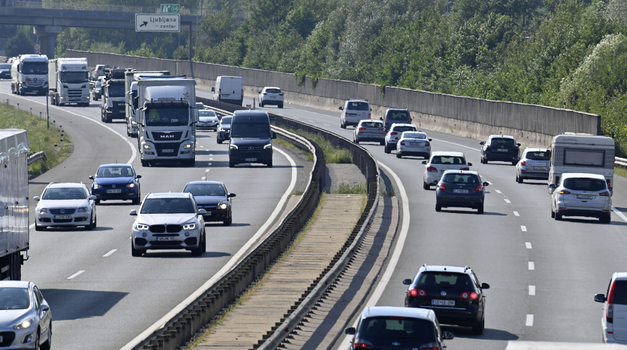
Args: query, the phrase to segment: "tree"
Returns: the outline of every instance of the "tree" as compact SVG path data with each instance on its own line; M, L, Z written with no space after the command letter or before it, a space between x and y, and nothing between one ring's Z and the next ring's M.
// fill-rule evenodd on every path
M4 48L5 52L8 57L12 57L16 56L20 54L31 53L35 53L34 46L34 41L26 34L21 30L17 35L7 40Z

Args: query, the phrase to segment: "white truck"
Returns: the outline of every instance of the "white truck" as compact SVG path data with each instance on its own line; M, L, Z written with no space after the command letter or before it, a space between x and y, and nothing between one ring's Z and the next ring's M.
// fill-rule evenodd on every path
M101 120L106 123L110 123L114 119L125 119L125 73L126 69L122 68L105 68L105 78L103 82L102 88Z
M136 110L139 109L137 95L137 81L143 77L168 76L170 75L169 71L127 71L125 74L125 116L127 127L127 135L133 137L137 137L138 133L138 129L136 119Z
M23 54L12 60L11 73L11 90L13 94L23 95L27 93L32 93L44 95L48 92L48 58L46 55L32 54Z
M29 143L26 130L16 129L2 129L0 133L0 256L0 279L21 280L21 264L28 259L29 241L29 209L28 164Z
M615 155L615 141L610 137L581 133L576 133L568 132L553 137L552 141L548 149L550 153L550 164L548 185L554 188L559 184L562 174L567 173L591 173L604 175L610 192L612 193L613 183ZM552 192L551 187L549 187L549 192Z
M59 106L69 104L75 104L78 106L89 106L90 99L89 80L89 70L87 58L60 58L56 59L52 59L48 61L49 84L49 93L51 100L51 104Z
M198 120L198 112L196 108L195 80L184 77L169 76L171 77L145 77L137 81L138 97L138 108L136 116L138 128L138 148L142 166L148 166L155 163L174 162L193 167L195 160L196 124Z

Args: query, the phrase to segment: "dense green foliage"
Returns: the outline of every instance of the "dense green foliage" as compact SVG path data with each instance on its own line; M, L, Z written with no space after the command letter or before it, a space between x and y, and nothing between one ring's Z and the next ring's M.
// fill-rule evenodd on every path
M20 54L29 53L36 53L34 49L35 37L32 33L32 27L26 26L18 26L16 35L8 39L4 47L5 52L5 56L10 57L14 57Z

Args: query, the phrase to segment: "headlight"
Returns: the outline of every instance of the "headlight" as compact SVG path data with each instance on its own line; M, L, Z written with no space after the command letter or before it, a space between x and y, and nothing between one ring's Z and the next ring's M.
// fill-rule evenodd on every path
M126 187L129 188L134 188L135 187L135 183L129 183L131 184L127 184Z
M238 146L234 144L230 144L230 149L238 149Z
M264 147L264 149L271 149L272 148L272 144L266 144Z
M183 227L184 230L192 230L196 228L196 224L194 223L187 223L189 224L184 224Z
M228 206L227 203L221 203L218 205L218 209L224 210L227 209Z
M191 143L189 144L184 145L184 149L191 149L193 146Z
M143 144L143 145L142 147L147 150L151 150L152 148L152 146L148 144Z
M141 223L137 223L136 225L135 223L135 229L138 230L147 230L149 229L149 225Z
M17 324L12 328L17 329L25 329L29 328L33 325L33 321L35 321L31 318L23 321Z
M101 188L101 185L94 183L93 185L93 189L97 189Z
M46 208L39 208L38 211L39 214L44 214L48 213L48 209Z
M79 207L77 210L77 212L81 213L86 212L88 211L88 207Z

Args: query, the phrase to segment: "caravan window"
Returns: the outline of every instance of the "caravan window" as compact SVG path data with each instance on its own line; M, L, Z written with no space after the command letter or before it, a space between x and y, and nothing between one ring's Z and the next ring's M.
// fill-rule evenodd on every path
M585 166L604 167L605 154L605 150L592 150L570 149L564 149L564 165L578 165Z

